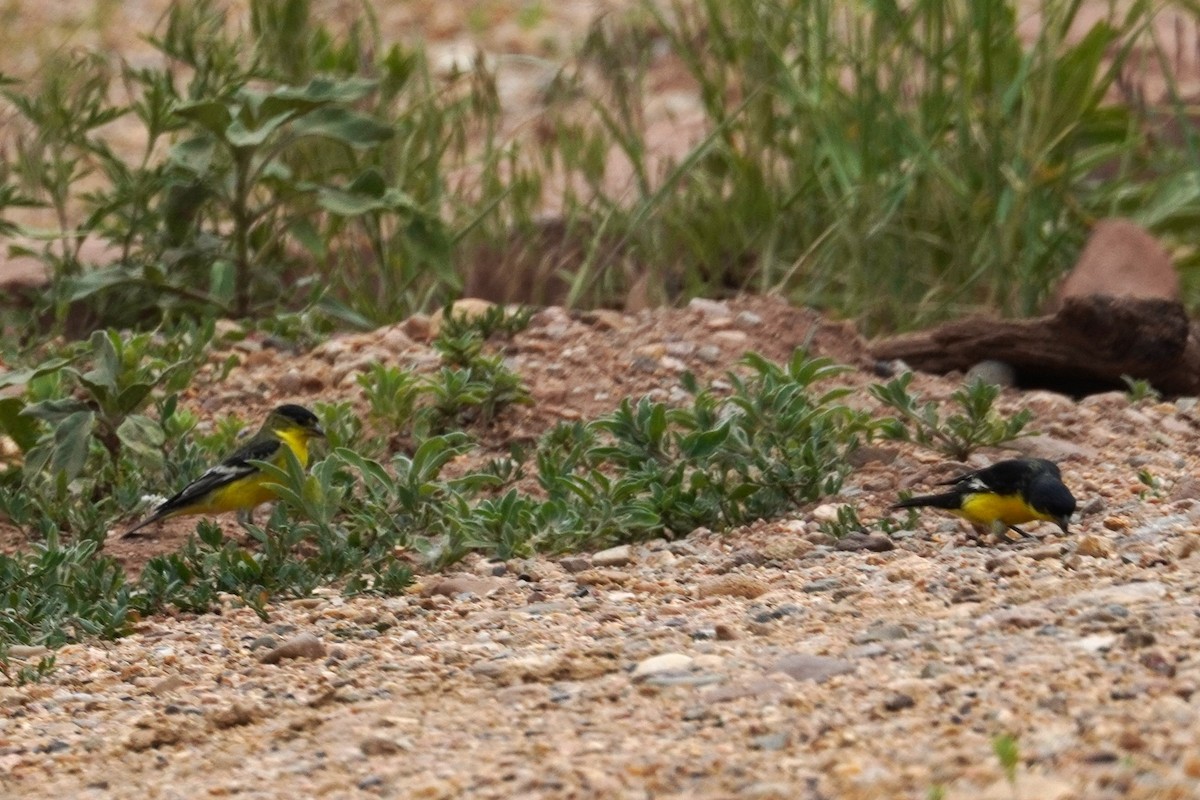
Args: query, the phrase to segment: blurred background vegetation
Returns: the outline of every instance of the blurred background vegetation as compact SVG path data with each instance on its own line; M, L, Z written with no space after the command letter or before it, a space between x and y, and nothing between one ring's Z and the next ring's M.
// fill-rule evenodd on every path
M50 288L3 300L10 331L17 312L44 331L85 336L108 325L140 328L229 316L277 324L302 310L324 328L381 325L463 294L588 306L637 306L740 291L771 292L857 320L869 334L913 327L982 308L1012 315L1032 314L1076 255L1092 221L1113 214L1130 215L1171 244L1194 306L1196 255L1189 238L1200 204L1194 110L1177 83L1181 54L1195 49L1195 3L967 2L948 0L641 1L599 16L575 49L520 56L536 68L528 115L515 124L504 113L502 85L518 57L478 53L435 72L422 45L385 40L368 1L334 25L319 21L308 0L251 0L246 16L227 14L216 0L178 1L147 35L156 57L131 64L98 49L51 49L29 79L8 82L0 218L50 273ZM1193 21L1163 42L1164 14ZM534 26L544 10L531 1L518 19ZM39 207L41 226L18 226L29 206ZM663 114L664 95L683 110Z

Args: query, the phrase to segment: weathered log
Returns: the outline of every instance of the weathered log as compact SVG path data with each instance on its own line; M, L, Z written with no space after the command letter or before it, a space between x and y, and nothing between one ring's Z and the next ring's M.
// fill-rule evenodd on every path
M995 359L1008 363L1016 371L1018 385L1047 387L1077 395L1105 387L1121 387L1123 374L1150 382L1159 391L1173 395L1200 394L1200 337L1181 304L1168 300L1096 295L1068 298L1054 315L1028 319L1012 320L974 317L953 321L933 329L879 339L869 344L871 356L881 360L901 359L915 369L937 373L968 369L982 360Z

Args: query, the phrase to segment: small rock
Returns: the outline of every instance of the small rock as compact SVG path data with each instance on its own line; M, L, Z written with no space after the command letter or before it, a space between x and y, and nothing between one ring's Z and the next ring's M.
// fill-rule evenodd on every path
M875 642L892 641L908 638L909 632L903 625L895 623L878 622L870 626L864 631L850 639L855 644L866 644Z
M889 537L884 535L853 532L834 542L834 549L840 551L856 551L885 552L895 549L895 542Z
M171 675L159 681L151 686L149 691L153 694L158 695L164 694L175 691L188 685L186 680L180 675Z
M631 575L618 569L600 569L592 568L579 573L575 577L575 582L581 586L625 585L631 581Z
M821 683L835 676L852 672L856 668L854 662L832 657L800 653L785 656L777 661L771 671L783 672L797 681L810 680Z
M768 589L767 584L761 580L749 576L738 574L728 574L701 582L697 588L697 596L701 598L717 596L731 596L752 599L764 594Z
M718 623L713 627L714 637L717 641L729 641L737 639L738 635L736 629L732 626L725 623Z
M1131 628L1125 632L1122 641L1124 647L1128 649L1139 649L1151 646L1156 642L1156 638L1154 634L1141 628Z
M645 659L638 663L631 676L634 681L644 680L652 676L659 676L670 673L686 673L691 669L694 659L686 654L676 653L665 653Z
M812 513L812 517L819 522L836 522L838 518L838 512L839 506L832 504L822 504L813 509Z
M818 593L832 590L837 588L842 584L839 579L833 577L829 577L808 582L801 586L801 591L808 593Z
M976 363L968 370L965 376L965 383L977 381L1002 387L1010 387L1016 384L1016 372L1012 365L1000 360L990 359Z
M760 611L753 614L752 618L754 622L762 624L781 619L799 612L800 608L792 604L787 604L777 608Z
M314 659L326 656L326 649L321 640L311 633L301 633L259 657L259 661L264 664L275 664L285 659L295 659L299 658Z
M688 302L688 309L699 312L706 316L717 316L728 317L732 311L727 303L699 297L695 297Z
M480 597L485 596L496 589L499 584L495 581L473 576L455 576L436 580L422 587L419 593L424 597L442 596L453 597L464 594L470 594Z
M739 349L744 348L749 338L744 331L733 329L727 330L719 330L712 335L713 342L724 347L735 348Z
M1086 535L1081 537L1077 541L1075 551L1078 555L1095 558L1110 558L1113 554L1113 549L1111 544L1107 540L1095 535Z
M755 737L752 739L750 745L752 749L767 751L777 751L786 748L789 742L789 736L787 732L780 732L772 734L768 734Z
M258 710L251 706L235 702L230 706L207 716L215 727L220 730L247 725L254 721L259 714Z
M370 756L393 755L409 748L390 738L382 736L369 736L360 743L359 748L364 755Z
M894 712L914 707L916 705L915 701L910 695L903 693L895 693L887 698L884 702L883 706L886 711Z
M1154 651L1145 653L1139 658L1139 662L1148 669L1157 674L1169 678L1174 678L1177 671L1175 664L1169 661L1160 653Z
M1101 653L1106 652L1114 646L1117 640L1116 635L1104 634L1098 634L1081 638L1070 643L1072 646L1090 653Z
M600 568L611 567L617 567L629 564L632 559L632 548L628 545L620 545L593 554L591 560L593 565Z
M560 559L558 563L568 573L575 574L588 569L592 566L591 560L582 556L567 556Z
M1066 550L1064 543L1056 543L1042 546L1038 548L1020 553L1022 555L1031 559L1031 560L1038 561L1060 557Z
M253 652L260 649L277 647L278 641L273 635L263 635L253 640L248 646L249 651Z

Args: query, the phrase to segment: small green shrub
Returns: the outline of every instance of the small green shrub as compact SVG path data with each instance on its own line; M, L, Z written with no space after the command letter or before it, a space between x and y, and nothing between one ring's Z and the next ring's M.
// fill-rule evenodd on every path
M957 460L964 460L978 448L1001 446L1021 436L1033 435L1024 429L1032 418L1031 412L1023 409L1007 419L1002 418L993 407L999 395L1000 387L977 379L952 393L951 400L960 410L943 418L935 402L921 402L920 398L908 391L914 374L909 372L885 384L875 384L870 389L872 395L886 406L900 413L900 417L886 421L880 431L889 438L913 442L937 451Z

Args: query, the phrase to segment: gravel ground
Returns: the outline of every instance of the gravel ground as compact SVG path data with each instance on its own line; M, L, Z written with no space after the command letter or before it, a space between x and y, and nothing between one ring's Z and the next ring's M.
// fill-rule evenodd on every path
M847 502L867 521L883 513L899 489L931 482L946 473L937 456L903 443L869 448L841 494L772 523L555 559L464 563L460 573L423 576L421 586L405 597L343 599L334 592L271 607L268 623L232 604L219 613L148 619L124 640L73 645L58 652L58 671L40 686L0 686L0 793L11 798L86 797L707 798L922 798L936 785L950 798L1190 798L1200 795L1200 621L1194 594L1200 579L1195 399L1133 405L1119 392L1077 401L1049 393L1006 391L1005 411L1030 408L1041 436L1019 442L1023 451L1058 458L1083 510L1069 537L1050 524L1032 528L1036 540L980 544L954 519L931 512L895 538L833 542L818 527ZM772 300L748 299L630 315L546 310L510 346L509 361L533 387L537 403L514 414L494 432L496 444L572 416L591 416L627 394L671 393L682 367L717 376L749 348L780 359L803 340L851 365L868 366L853 330ZM382 357L418 368L430 361L421 319L405 325L333 341L298 359L252 343L238 345L246 363L221 384L196 390L215 406L240 402L255 387L290 387L286 370L297 366L308 382L260 400L355 398L354 367ZM184 523L113 550L134 571L148 555L175 547L191 527ZM1004 733L1017 737L1020 760L1011 786L991 748ZM947 398L957 381L920 375L915 386L928 397ZM860 368L841 381L859 390L877 378ZM1006 455L996 450L973 457L972 466ZM1156 477L1152 488L1137 479L1139 469Z

